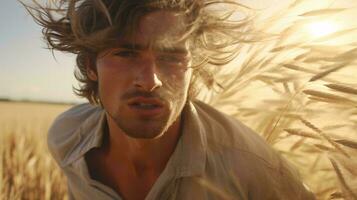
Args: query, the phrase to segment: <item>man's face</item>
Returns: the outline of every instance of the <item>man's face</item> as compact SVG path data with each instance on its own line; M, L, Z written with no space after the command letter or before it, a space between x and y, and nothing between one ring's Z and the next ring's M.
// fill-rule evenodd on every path
M187 95L192 74L191 68L189 68L190 62L190 55L184 41L175 42L183 31L183 23L182 18L169 11L155 11L145 15L140 19L138 29L134 35L120 39L116 48L111 48L99 53L97 57L96 64L97 74L90 70L89 77L98 82L100 100L107 114L107 119L114 121L117 126L129 136L137 138L155 138L161 136L173 123L179 117L187 99Z

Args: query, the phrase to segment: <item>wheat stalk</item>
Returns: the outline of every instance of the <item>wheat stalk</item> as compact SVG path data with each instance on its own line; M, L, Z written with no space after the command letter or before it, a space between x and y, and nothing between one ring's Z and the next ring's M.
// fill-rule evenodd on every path
M342 85L338 84L325 84L325 86L334 90L345 93L350 94L352 94L357 95L357 89Z
M349 63L347 61L346 63L338 64L330 69L322 72L318 74L317 74L310 79L309 82L312 82L320 79L334 72L339 71L337 70L344 68L342 67L346 67Z
M344 97L328 93L315 90L304 90L303 93L314 96L322 98L329 100L332 100L344 102L354 105L356 105L357 103L354 101Z
M316 139L320 139L321 138L311 133L305 132L299 129L283 129L287 132L292 135L295 135L304 137Z
M343 145L350 148L357 149L357 142L349 140L334 140L335 142Z
M343 176L342 173L337 164L336 161L331 158L329 158L332 165L337 175L337 176L339 179L342 186L348 193L352 198L353 196L353 199L357 199L357 196L348 185L346 182L346 181Z
M304 119L300 118L302 119L300 119L303 124L305 124L305 125L313 130L317 133L322 137L325 139L340 152L347 157L350 158L349 154L344 150L335 142L329 137L325 134L318 128L308 121Z

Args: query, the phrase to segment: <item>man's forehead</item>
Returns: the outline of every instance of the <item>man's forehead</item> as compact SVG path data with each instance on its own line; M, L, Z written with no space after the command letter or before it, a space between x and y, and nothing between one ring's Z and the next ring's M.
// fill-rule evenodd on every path
M169 30L177 30L184 27L184 19L183 15L177 12L168 10L157 10L147 13L140 18L139 23L139 31L148 32L152 32L157 33L166 32Z
M183 21L183 17L177 13L172 11L162 10L157 10L159 11L154 11L146 14L140 18L137 29L133 35L137 39L148 41L155 41L155 43L163 43L165 40L165 43L169 43L183 36L185 32L185 26Z
M122 48L141 50L146 49L152 49L169 51L176 52L187 52L186 41L183 37L185 32L184 24L181 20L182 16L177 14L177 12L164 10L159 10L157 11L153 11L146 14L141 17L138 22L138 26L128 33L117 37L117 42L112 46Z

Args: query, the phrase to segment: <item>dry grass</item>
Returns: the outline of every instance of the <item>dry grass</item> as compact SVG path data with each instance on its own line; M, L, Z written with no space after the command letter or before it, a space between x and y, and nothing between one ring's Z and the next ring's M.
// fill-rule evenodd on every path
M357 22L351 21L347 25L334 33L321 37L314 38L306 32L307 23L339 18L346 19L352 18L351 13L357 13L357 3L352 1L346 1L354 4L350 8L334 7L331 0L311 5L312 1L304 0L296 0L278 12L267 18L257 19L255 29L260 30L275 38L269 41L263 39L259 42L245 44L241 49L243 53L229 69L223 70L215 77L225 89L218 93L202 96L203 100L243 121L258 132L272 145L298 168L304 181L316 195L317 199L356 199L357 189L357 165L356 161L357 153L357 72L356 68L357 60L357 43L356 32Z
M0 102L0 110L2 110L0 118L0 199L9 199L13 200L32 199L34 200L39 199L66 199L66 185L64 177L62 173L51 158L47 149L46 140L46 132L51 122L56 115L68 108L68 106L53 105L25 103Z
M260 32L256 38L250 40L263 42L248 42L241 47L241 53L236 62L218 73L216 79L226 89L218 93L204 93L200 98L221 110L238 118L254 129L298 168L306 185L313 191L318 199L356 199L357 191L357 104L357 72L356 68L357 58L356 24L351 20L351 24L334 33L318 38L311 38L305 30L306 23L327 19L341 18L348 19L356 17L356 3L350 8L333 7L330 0L323 5L318 5L318 1L297 0L271 17L257 18L254 32ZM8 114L24 113L26 107L13 112L13 105L0 105L1 114L0 155L0 199L65 199L65 184L62 175L49 157L45 145L44 135L49 124L54 115L65 107L58 108L47 116L47 110L54 108L48 105L37 118L31 110L26 118L9 120ZM263 33L268 33L267 39L262 37ZM311 7L310 2L317 2Z

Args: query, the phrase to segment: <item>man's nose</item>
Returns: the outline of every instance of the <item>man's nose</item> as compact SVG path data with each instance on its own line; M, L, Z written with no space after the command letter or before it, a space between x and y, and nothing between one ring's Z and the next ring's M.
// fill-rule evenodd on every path
M153 57L149 56L149 57L143 59L140 67L134 82L135 86L136 87L149 92L153 91L158 88L162 86L162 83L158 76L157 72L157 68L155 59Z

